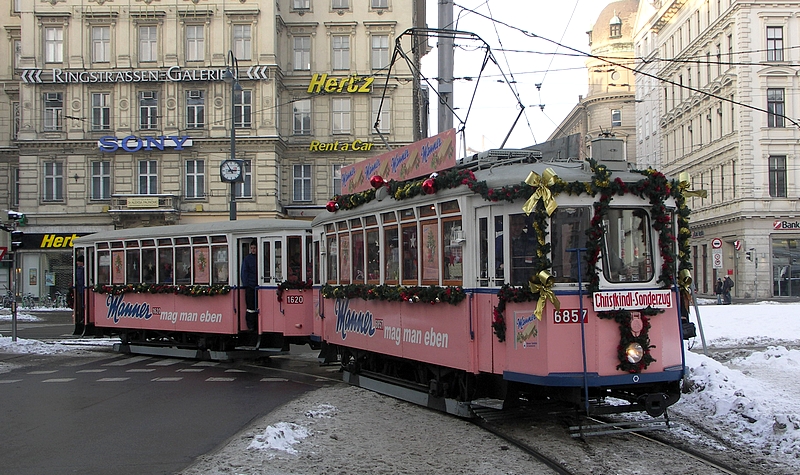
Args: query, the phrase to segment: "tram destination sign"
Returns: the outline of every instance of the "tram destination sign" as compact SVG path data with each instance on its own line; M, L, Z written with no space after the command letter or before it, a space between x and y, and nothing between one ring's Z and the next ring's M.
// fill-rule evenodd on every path
M113 70L78 70L54 68L52 70L28 69L22 71L21 76L23 83L30 84L73 84L96 83L131 83L154 82L181 82L185 81L198 82L209 82L224 81L226 68L208 68L186 69L179 66L173 66L168 68L158 69L138 69L134 68L126 70L117 69ZM268 66L255 65L248 68L245 73L239 75L239 80L269 80Z

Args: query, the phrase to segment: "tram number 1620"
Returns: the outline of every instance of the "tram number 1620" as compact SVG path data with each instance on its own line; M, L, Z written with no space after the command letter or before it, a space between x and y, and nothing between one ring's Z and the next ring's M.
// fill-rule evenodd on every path
M559 310L554 310L554 324L580 323L579 315L581 314L581 309L561 309ZM588 313L588 309L583 309L582 313L583 323L587 323Z

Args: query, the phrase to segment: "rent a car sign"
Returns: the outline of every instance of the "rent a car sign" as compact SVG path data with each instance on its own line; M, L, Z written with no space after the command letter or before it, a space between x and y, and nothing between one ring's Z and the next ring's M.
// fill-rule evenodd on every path
M672 308L674 298L671 290L662 289L664 290L635 290L603 292L595 292L593 297L594 311L606 311L623 309L628 310L642 309L647 307L658 308Z

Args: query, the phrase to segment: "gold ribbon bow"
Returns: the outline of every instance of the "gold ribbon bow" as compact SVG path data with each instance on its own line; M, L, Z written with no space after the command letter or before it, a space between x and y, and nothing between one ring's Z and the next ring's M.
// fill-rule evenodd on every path
M555 184L557 175L552 168L546 168L541 177L535 172L531 171L525 181L525 183L537 189L524 205L522 209L528 216L532 212L536 204L540 199L543 201L547 214L551 215L558 206L549 188Z
M542 317L544 309L548 300L552 302L556 310L560 310L560 302L552 290L554 279L550 273L546 271L540 271L536 276L532 276L529 280L529 286L532 293L539 293L539 299L534 313L538 320L542 320Z
M690 183L687 181L681 181L679 184L680 190L684 197L696 197L707 198L707 190L688 190Z
M688 293L691 285L693 281L691 273L688 269L682 269L679 273L678 284L682 290Z

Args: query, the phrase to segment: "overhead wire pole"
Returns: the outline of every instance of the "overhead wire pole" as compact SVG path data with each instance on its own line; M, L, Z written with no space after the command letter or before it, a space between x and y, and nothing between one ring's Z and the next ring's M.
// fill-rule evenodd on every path
M454 39L452 35L444 34L439 39L437 48L438 66L438 92L440 105L437 109L438 120L437 125L439 133L453 128L453 116L452 112L454 103L453 91L454 49ZM438 28L444 32L453 31L453 0L439 0L438 17ZM444 104L448 107L440 107Z

